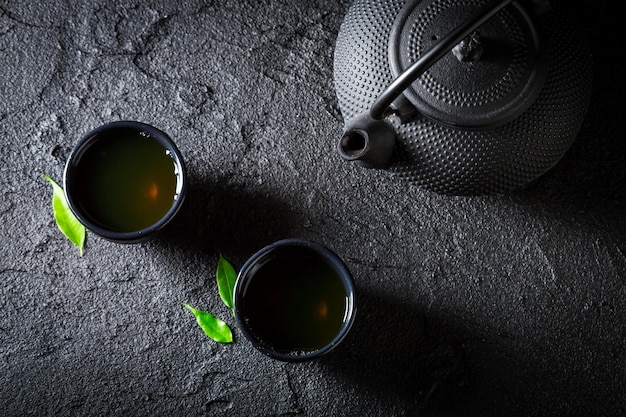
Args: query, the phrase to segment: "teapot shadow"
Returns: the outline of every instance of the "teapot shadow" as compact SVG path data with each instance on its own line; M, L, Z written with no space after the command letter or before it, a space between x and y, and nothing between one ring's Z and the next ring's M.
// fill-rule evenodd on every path
M594 69L593 86L590 107L581 130L570 148L559 162L545 174L523 188L513 193L511 197L553 208L557 211L573 211L577 214L587 214L611 223L611 227L626 233L626 220L622 214L626 199L626 143L623 139L623 119L621 102L626 88L626 80L614 74L613 56L608 45L594 47Z

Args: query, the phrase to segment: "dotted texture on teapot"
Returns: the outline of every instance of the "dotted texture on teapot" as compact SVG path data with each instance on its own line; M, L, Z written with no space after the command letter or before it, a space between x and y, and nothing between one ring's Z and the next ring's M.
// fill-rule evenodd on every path
M498 126L482 129L451 126L418 113L403 124L396 118L388 118L397 131L397 141L390 169L395 176L439 193L461 195L505 192L524 185L542 175L559 161L574 141L584 121L591 95L591 54L581 30L560 11L556 8L536 17L541 30L542 42L548 57L547 77L538 95L519 116ZM390 34L397 16L405 5L404 1L356 0L349 10L340 29L335 47L334 70L335 86L339 105L343 118L347 121L367 111L375 100L394 79L389 60ZM478 93L456 97L454 92L442 90L440 93L454 101L459 97L468 102L458 105L461 113L464 106L491 100L498 96L501 86L493 85L483 97ZM452 0L431 0L427 10L444 10L460 3ZM436 93L440 89L427 70L417 82ZM502 19L505 26L510 16L506 8L491 19ZM511 39L514 45L523 44L521 39ZM515 83L508 74L504 79L507 83ZM417 37L411 40L417 51ZM515 63L524 58L517 54ZM481 6L485 1L471 1Z

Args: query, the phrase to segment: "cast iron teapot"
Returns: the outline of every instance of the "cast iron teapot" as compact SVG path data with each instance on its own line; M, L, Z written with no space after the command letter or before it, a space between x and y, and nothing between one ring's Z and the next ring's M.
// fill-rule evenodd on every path
M395 174L436 192L448 194L481 194L506 192L526 184L542 175L560 160L578 134L586 114L591 94L591 55L581 30L554 5L545 0L356 0L349 10L341 26L335 47L334 74L338 102L345 124L344 132L337 144L338 153L346 160L371 168L388 168Z

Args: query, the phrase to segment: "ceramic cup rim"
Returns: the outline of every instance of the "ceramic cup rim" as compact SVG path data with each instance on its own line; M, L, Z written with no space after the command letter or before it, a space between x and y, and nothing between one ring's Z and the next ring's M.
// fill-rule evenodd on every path
M137 121L127 120L121 120L107 123L87 132L75 145L69 155L64 172L63 181L67 202L71 210L79 221L88 229L98 235L108 240L120 243L137 243L151 239L169 223L179 211L185 198L187 186L187 176L185 164L181 153L170 137L163 131L149 124ZM75 177L78 163L84 152L94 143L102 138L102 133L118 129L126 129L133 129L147 133L169 151L179 173L177 187L179 191L178 196L168 211L157 222L140 230L124 232L110 230L93 221L89 215L85 213L78 201L75 189Z
M357 306L355 300L355 286L352 274L343 261L336 253L319 243L297 238L290 238L277 241L264 247L252 255L244 264L238 274L233 293L233 300L235 317L243 334L257 350L272 358L287 362L301 362L318 358L328 353L338 346L346 337L355 320ZM346 319L334 338L327 344L319 349L300 354L292 354L280 352L270 348L251 332L242 311L241 302L243 295L243 287L254 277L250 273L256 265L272 252L284 247L298 247L310 249L325 259L339 275L346 291L347 303L347 310Z

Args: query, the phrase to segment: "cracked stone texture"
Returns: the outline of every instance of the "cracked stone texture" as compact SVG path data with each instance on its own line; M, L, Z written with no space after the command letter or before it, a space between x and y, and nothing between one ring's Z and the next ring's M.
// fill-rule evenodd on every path
M554 169L526 188L505 196L455 197L438 195L395 180L389 173L369 171L341 162L333 147L343 125L334 94L332 71L334 40L350 1L226 1L181 2L136 0L29 2L0 0L0 94L1 188L0 213L0 414L4 416L45 415L160 415L461 416L626 415L626 193L623 100L626 85L620 69L623 27L609 2L575 1L594 50L594 93L588 119L572 149ZM180 147L189 169L190 191L182 213L158 240L136 245L117 245L89 234L83 257L57 230L50 207L51 190L42 173L60 180L69 150L86 131L119 118L148 122L169 133ZM238 268L258 248L275 240L297 236L325 244L343 257L356 278L359 307L357 322L345 343L328 357L297 365L276 362L257 352L243 336L217 294L214 273L220 251ZM182 305L183 301L222 316L234 327L236 343L222 346L206 338Z

